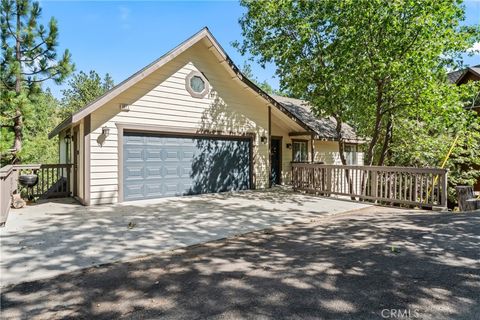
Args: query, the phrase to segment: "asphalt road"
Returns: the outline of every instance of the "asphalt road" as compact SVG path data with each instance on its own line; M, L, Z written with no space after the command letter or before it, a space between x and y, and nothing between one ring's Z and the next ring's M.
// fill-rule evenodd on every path
M286 319L480 319L480 213L454 214L408 211L375 207L322 219L311 223L284 226L147 257L126 263L116 263L74 272L46 280L24 283L3 289L1 296L2 319L66 319L70 318L91 319Z

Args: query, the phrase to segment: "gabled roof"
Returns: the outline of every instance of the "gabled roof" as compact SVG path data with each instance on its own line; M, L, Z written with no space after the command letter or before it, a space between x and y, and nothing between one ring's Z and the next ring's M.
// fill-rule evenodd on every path
M478 77L480 78L480 65L476 65L476 66L469 67L451 72L447 74L448 80L452 83L459 83L468 73L472 73Z
M205 38L209 40L212 45L222 57L232 71L236 74L239 79L278 109L286 114L306 130L313 131L306 123L304 123L288 110L272 98L265 92L243 75L208 29L209 28L205 27L173 49L162 56L137 72L108 91L98 98L73 114L62 122L49 134L49 138L53 138L64 129L69 127L71 124L76 123L99 108L103 105L157 70L161 67L169 62L195 44Z
M272 105L288 116L302 127L308 132L317 135L326 139L336 139L336 134L332 134L332 119L317 119L311 112L307 115L308 111L303 113L296 107L302 104L292 102L301 100L290 99L290 103L286 103L284 97L278 97L274 98L265 92L254 83L244 76L210 32L207 27L205 27L173 49L162 56L137 72L108 91L98 98L73 114L62 122L49 134L49 138L52 138L71 125L81 120L120 94L157 70L172 60L186 50L203 39L208 39L212 46L220 55L226 63L227 67L234 72L239 79ZM345 133L345 137L349 137L353 140L357 140L352 128L348 126Z
M338 136L336 132L336 120L332 117L318 118L314 115L308 102L303 100L280 96L274 95L272 97L282 104L287 109L304 122L314 129L316 136L321 139L332 140L338 140ZM360 142L361 140L357 136L353 128L347 124L342 124L342 134L344 139L348 142Z

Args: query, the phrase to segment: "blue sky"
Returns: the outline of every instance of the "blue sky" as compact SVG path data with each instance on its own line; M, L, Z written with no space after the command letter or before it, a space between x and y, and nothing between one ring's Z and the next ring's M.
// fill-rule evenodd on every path
M237 65L241 67L246 59L239 54L231 45L232 40L241 40L241 29L237 21L245 10L235 1L116 1L52 1L45 0L40 1L43 12L42 19L46 22L52 15L58 20L60 49L69 48L77 71L95 70L100 74L110 73L116 84L165 53L202 28L207 26ZM270 66L264 69L252 63L253 72L260 81L267 80L274 88L278 88L278 79L274 78L274 67ZM466 1L467 24L480 23L480 0ZM480 54L473 57L466 57L465 62L471 65L480 64ZM48 84L55 96L60 97L60 87L50 83Z

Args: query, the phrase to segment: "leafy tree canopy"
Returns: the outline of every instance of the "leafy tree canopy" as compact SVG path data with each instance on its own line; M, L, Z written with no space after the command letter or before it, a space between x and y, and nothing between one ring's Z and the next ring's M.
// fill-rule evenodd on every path
M464 8L461 1L439 0L420 0L404 1L376 0L270 1L266 0L240 2L247 10L240 20L244 40L235 44L242 54L250 53L262 64L275 63L282 89L311 102L316 114L333 116L337 121L337 133L340 139L340 154L343 154L341 131L342 123L348 122L356 128L358 133L368 139L365 149L365 165L440 166L453 144L452 154L446 164L450 171L450 185L473 183L480 174L480 137L478 116L464 107L479 97L479 85L456 86L447 81L446 70L462 67L462 56L480 37L480 26L462 26Z
M256 57L261 64L272 62L276 65L281 87L310 102L318 114L334 116L338 123L351 122L362 135L369 138L365 159L366 164L382 164L385 158L382 154L388 151L396 117L410 109L419 109L444 97L434 96L437 91L448 92L453 87L446 84L445 67L455 67L459 62L460 55L479 39L479 26L459 26L464 17L464 9L459 1L426 0L408 1L374 0L276 1L241 1L247 11L240 20L244 38L243 43L235 43L242 54L249 53Z
M0 4L0 39L1 43L0 54L0 112L2 123L14 122L10 127L13 131L13 146L8 150L12 155L12 162L19 162L22 148L23 132L23 118L34 112L37 106L31 105L39 98L34 96L40 94L40 84L47 80L52 80L58 84L62 83L75 67L71 61L71 56L67 49L60 57L57 52L58 42L58 27L55 19L51 18L47 28L38 22L41 15L41 9L38 2L33 2L29 0L2 0Z

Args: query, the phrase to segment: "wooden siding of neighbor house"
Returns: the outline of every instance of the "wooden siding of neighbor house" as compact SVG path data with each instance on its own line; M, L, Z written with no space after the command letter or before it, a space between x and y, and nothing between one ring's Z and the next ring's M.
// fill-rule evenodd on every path
M173 132L177 128L192 129L199 133L217 133L235 135L254 133L254 183L256 188L268 187L268 144L260 142L261 136L268 136L268 108L267 103L238 80L219 63L218 58L207 49L204 44L198 43L164 66L93 113L91 119L91 149L90 167L91 171L90 192L91 204L114 203L118 201L119 180L117 124L153 125L162 128L172 127ZM210 84L210 94L202 98L194 98L185 89L185 78L193 70L203 72ZM110 128L109 135L101 145L98 140L104 126ZM130 111L120 111L119 103L130 104Z

